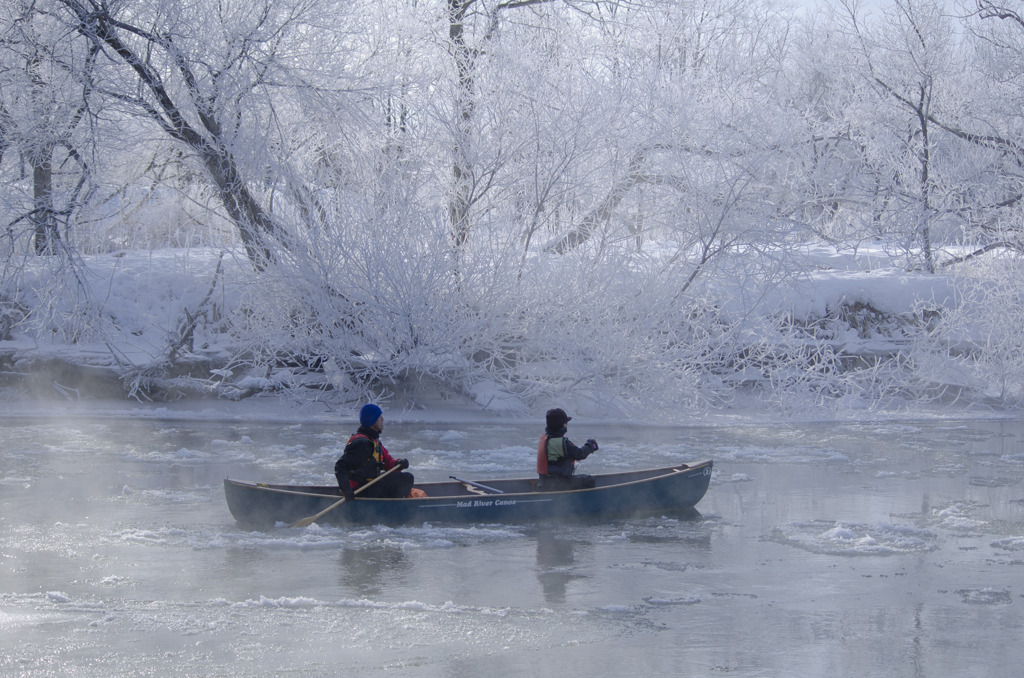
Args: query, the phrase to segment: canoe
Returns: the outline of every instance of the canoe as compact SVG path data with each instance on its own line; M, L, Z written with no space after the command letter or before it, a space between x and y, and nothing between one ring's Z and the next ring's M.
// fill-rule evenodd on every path
M441 482L415 484L428 495L422 498L380 499L358 497L333 509L316 522L323 524L344 525L382 524L393 525L445 522L468 523L510 523L551 519L624 517L652 513L692 510L705 495L711 478L712 464L710 460L696 464L594 475L596 482L593 489L537 492L537 478L500 479L479 481L459 479ZM225 479L224 486L228 507L235 520L243 526L262 527L292 523L320 512L341 499L338 486L304 486L258 483Z

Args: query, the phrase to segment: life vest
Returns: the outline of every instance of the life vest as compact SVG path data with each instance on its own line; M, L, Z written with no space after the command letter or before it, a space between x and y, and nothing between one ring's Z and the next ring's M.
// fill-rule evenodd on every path
M545 433L539 440L537 454L537 471L539 475L549 475L549 465L562 465L566 462L566 457L564 449L564 437L552 438ZM575 460L570 459L568 462L568 475L571 475L575 465ZM565 474L563 469L558 475Z
M356 474L364 476L364 478L351 478L354 487L369 481L378 476L384 469L384 461L382 451L382 446L379 439L374 439L361 433L356 433L348 440L347 444L351 444L356 439L363 438L371 441L373 448L370 459L359 468L355 470Z
M540 475L547 475L548 471L547 444L548 437L547 434L542 434L538 442L537 455L537 473Z

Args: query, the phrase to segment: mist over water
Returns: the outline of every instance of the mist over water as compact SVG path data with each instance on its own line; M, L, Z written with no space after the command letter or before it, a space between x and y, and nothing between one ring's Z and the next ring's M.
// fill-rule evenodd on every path
M580 469L592 473L714 458L716 474L697 515L670 515L597 524L439 525L241 529L227 512L221 484L223 477L289 483L331 483L333 464L350 432L345 426L214 421L167 421L109 417L101 420L41 421L0 419L0 674L32 676L186 675L593 676L601 675L878 676L1015 675L1024 657L1024 424L1015 420L616 429L574 421L569 436L598 438L602 447ZM387 424L383 440L394 454L409 458L418 481L530 476L538 428L513 424Z

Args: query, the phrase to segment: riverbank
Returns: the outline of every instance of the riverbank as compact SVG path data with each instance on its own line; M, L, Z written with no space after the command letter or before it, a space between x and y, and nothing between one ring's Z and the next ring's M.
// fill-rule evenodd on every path
M845 417L849 413L875 412L897 417L953 403L959 409L1016 407L1020 358L1010 326L982 351L965 331L943 335L936 328L946 315L956 318L952 278L899 270L867 247L853 255L817 249L806 252L808 269L764 291L756 306L736 298L699 318L678 318L647 338L636 335L635 320L601 319L602 328L554 341L544 333L510 335L509 312L483 314L473 322L496 327L426 347L415 343L436 330L433 319L403 328L411 337L368 335L376 327L334 328L328 338L318 317L332 313L330 307L313 310L286 333L263 334L249 316L253 300L268 283L222 252L194 249L84 256L77 274L81 295L71 299L55 283L54 262L29 261L18 303L4 305L7 322L0 343L0 399L69 402L99 400L167 404L179 401L232 402L273 397L305 407L341 411L367 399L386 401L397 411L415 412L442 404L459 410L488 412L501 417L534 417L554 401L595 418L651 420L765 410L783 417ZM609 298L601 316L617 302Z

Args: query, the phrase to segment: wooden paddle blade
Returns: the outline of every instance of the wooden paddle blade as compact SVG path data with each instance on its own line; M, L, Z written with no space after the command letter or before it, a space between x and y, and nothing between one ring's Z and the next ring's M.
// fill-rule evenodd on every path
M341 500L330 506L317 514L302 519L292 524L290 527L307 527L312 524L321 517L331 511L345 502L344 496ZM400 469L396 463L392 468L356 489L354 493L358 494L365 490L391 473Z
M346 501L344 497L341 500L330 506L326 509L314 515L302 519L290 525L290 527L308 527L321 517Z

